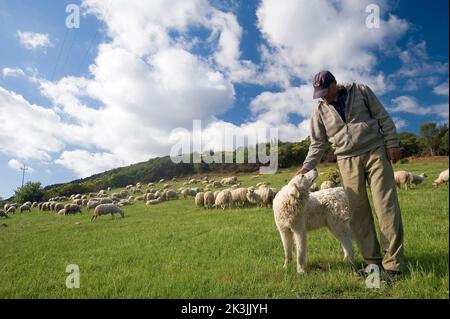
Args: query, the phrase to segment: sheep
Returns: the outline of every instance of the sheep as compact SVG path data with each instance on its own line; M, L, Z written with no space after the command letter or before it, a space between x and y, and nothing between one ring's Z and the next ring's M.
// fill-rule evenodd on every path
M100 204L95 208L94 213L91 218L91 221L96 221L97 217L102 215L111 214L113 220L115 218L114 214L118 213L119 215L120 213L121 218L125 218L124 213L121 208L113 204Z
M222 183L218 181L213 181L215 182L212 182L211 186L215 188L219 188L222 187Z
M0 210L0 217L8 218L9 217L7 213L3 210Z
M168 189L163 193L166 200L174 199L178 199L178 195L176 191L172 189Z
M247 195L247 188L239 188L231 190L232 200L233 204L237 207L239 207L244 206L247 202L248 204Z
M214 193L210 191L206 191L204 194L204 204L205 208L210 209L212 209L214 207L215 201Z
M125 199L123 199L119 201L118 206L123 206L132 205L134 204L129 201Z
M79 206L83 206L82 205L83 200L81 199L75 199L74 201L73 199L73 204L75 204Z
M95 209L99 204L100 206L100 201L94 200L93 201L92 199L88 201L87 206L87 210L90 211L90 209Z
M102 198L99 200L100 204L110 204L114 201L110 198Z
M405 190L411 189L413 185L417 185L423 182L423 181L427 176L424 172L420 175L416 175L410 172L404 171L396 171L394 174L394 178L398 188L400 189L401 185L405 185Z
M197 208L205 207L204 206L204 193L202 192L200 192L196 194L195 199L195 204Z
M438 178L433 182L433 186L436 188L440 186L438 185L444 184L448 184L449 180L449 169L447 169L439 174Z
M169 189L172 185L167 183L163 185L163 189Z
M23 204L25 205L20 206L19 210L20 210L21 213L26 211L31 212L30 206Z
M135 196L135 201L144 201L145 199L145 197L143 196L137 196L136 198Z
M258 192L252 188L249 188L248 187L246 196L249 203L254 204L256 204L257 207L262 207L262 201L260 196Z
M161 203L163 201L164 201L163 197L159 197L157 198L152 200L148 200L146 203L146 205L153 205Z
M160 178L159 183L161 183L161 184L165 182L165 179L161 179Z
M7 210L6 212L8 215L16 212L16 210L15 206L10 206Z
M221 180L221 184L226 185L232 185L238 183L237 177L235 176L231 176L233 177L228 177L224 178Z
M31 208L32 207L32 203L29 201L25 202L23 205L29 206Z
M153 187L154 185L154 183L150 182L148 183L148 187Z
M275 196L275 195L272 189L268 187L263 185L264 186L259 187L259 189L255 191L260 197L261 202L261 206L270 207L272 206L273 199Z
M32 208L36 208L38 204L37 202L33 202L31 206Z
M81 205L82 207L86 207L89 200L86 198L87 199L82 199Z
M111 187L108 187L107 190L109 193L111 191Z
M75 204L66 204L64 207L64 209L65 215L72 214L76 214L78 211L80 214L82 213L81 210L80 206L79 206Z
M332 188L336 187L335 186L334 182L328 180L323 182L322 183L320 187L320 190L328 189Z
M56 211L60 211L58 210L64 209L64 204L58 203L54 206L55 210Z
M225 208L231 208L232 204L232 198L231 191L227 189L220 191L217 195L214 206L217 208L221 207L224 211Z
M317 170L312 170L305 174L301 174L296 176L285 186L278 192L273 202L274 219L283 244L285 258L283 267L286 269L292 258L292 252L293 238L295 240L297 255L297 272L301 273L305 272L307 247L306 246L306 236L307 232L318 228L327 227L334 236L339 240L344 251L344 260L348 261L353 265L354 253L352 245L350 224L351 214L347 197L342 187L332 188L310 193L309 189L314 180L318 175Z

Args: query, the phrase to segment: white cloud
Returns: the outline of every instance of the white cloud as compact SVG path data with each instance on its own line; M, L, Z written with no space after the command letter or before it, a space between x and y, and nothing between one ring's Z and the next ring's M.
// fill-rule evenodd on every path
M397 131L399 131L408 126L408 122L405 120L401 118L395 117L393 117L393 120L396 127Z
M2 74L4 78L11 77L18 77L25 76L25 75L24 71L20 68L12 68L6 67L2 69Z
M17 33L16 33L22 46L29 50L34 50L36 49L49 47L53 45L51 42L48 34L38 33L18 30Z
M430 115L434 114L439 116L444 119L448 119L449 115L449 104L445 103L428 106L421 106L416 98L409 96L400 96L392 100L394 106L389 108L389 111L395 113L409 113L419 115Z
M24 163L21 162L16 159L12 159L8 161L8 166L13 169L17 171L22 171L23 166L24 168ZM26 166L27 172L31 172L30 173L34 172L34 170L32 167L28 166Z
M449 84L448 79L446 82L442 83L434 88L433 91L435 94L439 95L448 96L449 94Z
M116 167L123 166L125 163L117 158L117 157L109 153L92 153L82 150L78 150L74 151L64 151L61 155L59 159L55 160L56 164L62 165L74 171L82 178L90 176L96 173L102 172Z

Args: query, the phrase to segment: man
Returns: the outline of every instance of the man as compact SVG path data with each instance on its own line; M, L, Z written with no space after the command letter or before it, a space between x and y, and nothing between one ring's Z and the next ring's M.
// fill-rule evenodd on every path
M384 270L382 279L391 282L399 278L404 265L403 256L403 227L392 165L389 160L396 162L400 157L399 140L394 123L385 109L369 87L362 84L353 84L338 85L334 76L328 71L322 71L316 75L313 82L315 99L321 98L311 120L311 143L308 154L298 174L303 174L314 168L320 161L329 141L337 158L337 163L353 215L350 224L356 241L367 265L375 264ZM366 189L366 181L369 186L373 199L374 206L380 228L380 242L378 240ZM384 256L380 252L380 243Z

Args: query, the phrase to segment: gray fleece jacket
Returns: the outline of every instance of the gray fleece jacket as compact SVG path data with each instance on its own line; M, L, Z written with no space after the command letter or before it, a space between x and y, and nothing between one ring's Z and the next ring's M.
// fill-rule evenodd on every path
M379 100L367 85L353 83L340 85L345 87L348 93L346 101L345 116L346 120L345 123L334 107L323 100L320 101L313 114L311 121L311 142L308 154L302 166L308 170L315 168L320 161L326 148L328 142L331 143L338 160L349 157L357 156L381 146L392 147L399 147L399 138L393 121Z

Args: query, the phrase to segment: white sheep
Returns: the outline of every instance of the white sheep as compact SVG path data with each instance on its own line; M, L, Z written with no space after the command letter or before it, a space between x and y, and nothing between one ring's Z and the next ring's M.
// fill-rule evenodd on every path
M220 191L217 195L216 199L215 200L215 207L218 208L220 208L219 207L223 209L232 207L232 198L231 191L227 189Z
M247 194L246 196L249 203L254 204L258 207L262 207L262 202L261 198L259 194L254 188L250 187L247 190Z
M331 189L329 188L334 188L335 186L334 182L328 180L323 182L322 183L320 187L320 190Z
M309 191L310 186L318 175L316 170L312 170L305 174L300 174L295 177L277 193L273 202L274 217L283 245L285 258L283 267L287 267L292 258L292 250L293 242L295 241L297 256L297 272L300 273L304 272L306 264L307 246L306 247L307 232L318 228L327 227L330 231L340 242L344 251L344 260L353 263L354 255L351 238L351 232L349 224L351 213L348 204L348 199L342 187L327 189L311 193Z
M232 200L233 204L237 207L241 207L246 206L244 205L248 203L247 194L247 188L244 188L240 187L242 188L233 189L231 190Z
M31 212L30 206L29 206L25 204L21 206L20 207L19 209L21 213L26 211Z
M90 211L90 209L95 209L99 204L100 206L100 201L98 200L94 200L92 199L88 201L87 206L87 210Z
M16 212L16 207L14 206L10 206L7 210L6 212L8 215Z
M204 193L202 192L200 192L196 194L195 199L195 203L196 207L200 208L205 206L204 203Z
M204 194L204 206L208 209L210 209L214 207L215 201L214 193L211 191L206 191Z
M79 206L75 204L66 204L64 207L65 215L72 214L76 214L78 211L80 214L82 213L81 210L80 206Z
M405 190L411 189L413 185L417 185L423 182L423 181L427 176L424 172L420 175L416 175L410 172L406 171L396 171L394 174L394 178L398 188L401 188L401 184L405 186Z
M153 205L161 203L163 201L164 201L163 197L158 197L158 198L150 200L149 199L146 203L146 205Z
M111 215L114 220L114 214L118 213L119 215L120 213L121 218L125 218L124 213L121 209L121 208L113 204L100 204L95 208L94 213L91 218L91 221L96 221L97 217L102 215L111 214Z
M433 186L435 187L439 187L439 185L444 184L448 184L449 180L449 169L442 171L439 175L437 179L433 182Z
M273 198L274 200L275 195L272 190L272 189L264 185L262 185L259 189L254 192L259 195L260 199L260 204L261 206L270 207L272 206Z

